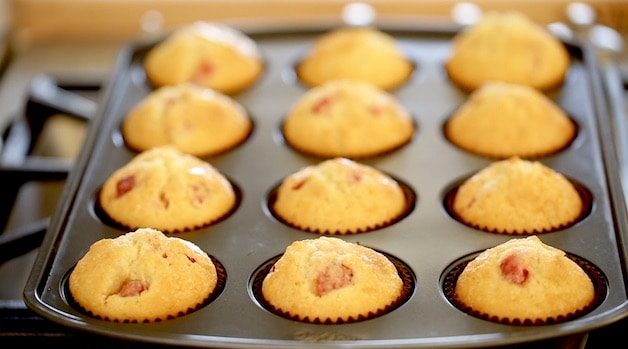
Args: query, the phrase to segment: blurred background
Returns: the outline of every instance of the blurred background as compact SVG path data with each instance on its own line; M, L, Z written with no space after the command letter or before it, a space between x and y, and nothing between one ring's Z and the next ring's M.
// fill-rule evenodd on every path
M142 0L0 0L0 20L11 41L21 45L55 41L95 41L128 40L155 30L165 29L195 20L210 19L234 23L254 20L260 24L279 21L296 23L322 21L339 16L343 7L353 1L345 0L157 0L152 1ZM419 16L416 20L437 21L450 20L453 8L461 1L445 0L372 0L363 2L371 5L380 16ZM536 21L545 24L555 22L569 22L564 8L573 1L561 0L511 0L480 0L471 2L484 10L497 10L510 9L525 13ZM597 23L609 26L624 34L628 29L628 3L624 0L590 0L585 2L595 9Z

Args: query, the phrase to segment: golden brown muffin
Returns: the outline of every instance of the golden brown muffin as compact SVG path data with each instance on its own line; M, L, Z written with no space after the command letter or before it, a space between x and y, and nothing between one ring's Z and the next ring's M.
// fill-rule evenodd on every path
M367 81L385 90L391 90L398 87L407 81L413 72L414 67L412 63L404 54L393 37L375 28L369 27L343 27L328 32L319 37L314 43L312 48L298 64L296 68L298 76L303 83L311 87L317 86L329 81L339 79L357 79Z
M406 144L412 139L415 131L415 125L408 110L396 100L394 96L367 82L355 80L336 80L311 89L296 102L284 120L283 129L284 138L289 145L299 151L310 155L327 158L336 157L361 158L383 154L393 151Z
M103 239L92 244L86 254L78 261L69 278L69 286L72 297L84 310L99 318L117 322L154 322L178 317L197 309L206 302L217 287L218 275L214 264L208 255L193 243L176 237L167 237L161 232L147 227L125 234L113 239Z
M595 288L591 279L583 269L560 249L544 244L537 236L521 239L513 239L484 251L468 263L458 278L455 287L456 301L482 316L499 319L501 321L541 324L551 322L559 318L573 316L591 305L595 296Z
M296 241L289 245L279 260L274 264L262 282L262 293L265 300L277 312L287 317L303 321L326 323L348 322L371 318L385 312L404 297L404 284L394 264L384 255L370 248L331 237L320 237L316 239Z
M213 166L191 155L182 153L171 146L163 146L146 151L136 156L128 163L115 171L105 182L99 194L99 203L105 213L114 221L130 229L149 227L169 233L182 232L209 225L225 217L236 207L236 193L230 182Z
M303 168L283 179L277 190L275 200L270 203L272 212L282 221L291 226L306 231L324 234L352 234L374 230L385 226L399 219L406 211L409 204L402 187L395 179L373 167L355 162L345 158L336 158Z
M577 221L583 211L583 201L573 183L563 175L537 161L529 161L515 157L495 162L475 174L460 185L455 196L452 209L454 213L462 222L482 230L505 234L529 234L553 231L567 226Z
M458 34L454 39L450 55L447 59L445 67L451 80L462 88L469 91L477 89L485 83L491 81L500 81L526 85L541 90L547 90L561 85L569 68L570 62L569 55L564 45L541 26L533 22L523 14L516 12L489 12L480 21Z
M166 145L173 145L182 152L201 157L220 154L232 149L242 143L250 134L253 126L252 122L244 108L237 102L228 96L217 91L186 83L178 85L162 87L152 92L129 111L122 124L122 133L126 143L132 150L143 151L156 147Z
M150 83L157 87L168 85L175 85L187 82L214 89L227 94L234 94L251 86L260 78L264 66L261 54L257 45L252 39L240 31L225 25L200 21L179 28L172 33L163 41L155 45L147 54L144 61L145 72Z
M576 126L565 112L539 91L527 86L506 83L494 82L484 85L470 95L468 100L455 112L445 125L445 133L447 138L458 147L479 155L496 158L506 158L514 156L529 158L553 154L569 145L576 135Z

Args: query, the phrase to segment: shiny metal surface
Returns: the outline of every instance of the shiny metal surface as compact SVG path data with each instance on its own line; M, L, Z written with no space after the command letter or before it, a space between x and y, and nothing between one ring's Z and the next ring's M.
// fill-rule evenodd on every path
M236 97L252 114L257 126L250 140L233 152L207 160L237 183L244 195L242 203L234 215L217 225L182 235L221 261L227 270L228 284L223 294L205 308L176 320L152 324L114 324L89 318L70 305L64 279L74 264L95 240L120 235L121 231L103 224L92 211L94 194L110 173L130 160L134 154L125 148L117 128L126 111L150 92L141 67L141 57L147 47L132 45L122 52L96 119L70 181L71 185L53 220L26 288L26 298L29 306L45 317L69 327L118 338L167 344L215 347L273 347L310 345L306 340L331 337L345 340L314 344L329 347L478 347L526 342L585 332L610 324L627 315L626 281L622 272L625 262L619 258L620 238L625 238L625 206L619 184L608 173L617 169L613 143L604 138L608 131L600 114L605 112L605 105L600 105L600 83L591 57L576 49L572 68L564 86L550 96L580 124L579 136L571 147L561 154L542 159L544 163L584 184L594 195L594 210L584 221L566 230L542 235L543 241L585 258L602 269L608 278L609 294L602 305L586 316L566 323L537 327L511 327L479 320L462 313L446 302L440 290L441 273L456 259L506 241L509 237L475 231L452 220L442 208L443 191L455 181L489 164L490 160L467 154L451 146L442 136L442 125L450 113L465 100L465 94L450 85L442 68L452 33L403 30L397 33L397 37L418 68L410 83L394 93L411 110L419 126L413 142L394 154L363 161L397 176L412 185L418 196L417 207L406 219L386 229L344 238L390 253L410 266L417 277L417 288L411 299L399 309L382 317L354 324L325 326L297 323L268 313L257 305L249 290L252 274L265 261L281 253L290 242L315 236L283 226L270 217L264 207L267 193L283 176L319 160L299 155L284 145L278 136L278 126L286 110L306 91L295 79L292 66L319 32L254 34L267 59L267 70L259 84Z

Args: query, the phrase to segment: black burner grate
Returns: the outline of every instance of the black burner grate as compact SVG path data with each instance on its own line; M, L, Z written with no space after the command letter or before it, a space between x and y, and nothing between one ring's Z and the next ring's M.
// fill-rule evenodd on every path
M0 232L0 261L4 262L38 246L47 226L48 217L30 217L25 223L11 228L11 216L15 214L15 206L20 194L27 183L57 182L61 187L72 167L72 160L66 157L42 156L35 151L43 131L53 116L62 115L87 122L95 110L96 103L94 99L100 89L99 85L58 84L50 77L43 75L33 80L24 109L24 115L15 118L3 134L0 156L0 181L2 188L0 199ZM34 210L33 205L26 210ZM92 99L87 98L86 95L91 95Z

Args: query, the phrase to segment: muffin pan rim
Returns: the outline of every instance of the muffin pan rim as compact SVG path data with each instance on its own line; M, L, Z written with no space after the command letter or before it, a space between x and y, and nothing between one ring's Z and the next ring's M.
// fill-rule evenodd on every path
M78 316L63 304L58 303L53 294L49 293L48 282L53 282L60 269L65 273L68 267L85 247L81 242L63 238L63 233L73 225L68 214L84 209L79 207L82 194L93 192L92 186L101 180L97 177L90 178L91 184L84 184L82 176L94 171L95 161L90 160L91 153L99 150L99 144L112 142L111 135L100 135L97 131L99 124L108 122L105 116L111 114L111 110L124 109L119 98L121 91L116 91L117 85L127 83L119 75L132 68L133 59L143 50L149 47L140 43L130 45L122 52L114 72L114 79L107 89L106 103L99 109L99 117L91 126L88 142L77 164L79 170L72 173L59 210L51 222L51 228L42 245L42 249L25 290L25 300L28 306L49 319L82 330L124 338L182 345L196 345L200 343L212 346L240 347L274 345L281 346L304 345L303 341L292 338L277 339L271 336L267 338L228 338L219 334L203 332L182 339L175 333L167 332L173 328L169 324L179 325L201 319L204 312L223 308L218 303L229 302L222 297L231 290L245 288L246 281L236 279L242 275L251 275L253 267L244 262L242 266L243 270L235 272L224 258L224 251L201 247L222 262L225 266L229 280L225 290L212 304L196 312L174 320L146 326L133 324L121 326ZM598 309L583 318L577 319L566 324L550 325L529 330L522 336L504 336L503 326L487 326L484 332L469 335L465 340L455 334L444 333L436 337L418 337L402 333L398 335L393 332L379 332L379 328L390 330L389 326L399 323L390 320L388 316L363 322L357 326L338 325L337 331L350 339L354 333L360 339L356 341L350 340L324 344L330 347L348 344L356 347L401 346L431 347L438 346L446 347L467 346L472 342L487 344L504 344L522 341L556 337L556 330L562 335L584 331L625 316L628 306L625 297L625 279L616 276L609 285L609 292L619 292L612 300L613 304ZM385 229L380 232L371 232L368 237L369 245L392 254L408 265L419 281L412 297L416 299L436 291L438 283L428 279L431 276L422 274L429 268L419 264L416 258L405 250L397 254L385 240L392 237L405 238L412 233L405 231L401 232ZM413 183L406 174L394 171L389 159L398 155L371 160L365 162L402 178L411 186L422 200L418 202L413 214L418 213L434 199L434 194L422 195L423 187ZM255 208L259 213L251 219L265 216L260 207L260 198L246 191L247 184L243 183L239 174L227 172L226 175L233 178L236 183L242 184L243 200L238 211L219 226L231 227L232 218L244 218L239 210ZM312 238L311 233L295 232L277 228L278 239L275 246L256 258L263 261L287 246L285 242L296 239ZM421 136L406 148L402 149L400 157L408 157L412 150L424 144L434 128L424 122L432 112L422 110L418 113L414 112L416 120L422 127ZM254 141L260 137L272 139L272 135L265 134L264 127L259 127L246 144L240 149L216 159L219 163L229 157L237 157L253 146ZM457 157L469 163L468 172L487 164L487 160L462 154L457 149L449 149L446 155ZM428 311L432 308L425 301L413 305L410 299L404 306L396 310L403 314L398 317L408 316L417 311ZM287 150L283 150L292 160L291 166L284 166L277 169L286 174L292 169L297 170L296 165L311 163L312 159L304 158ZM111 161L120 163L123 159L127 159L134 154L119 144L110 146L120 154L115 155ZM593 192L594 197L608 188L600 186L599 178L583 184ZM104 237L118 236L119 230L106 228L95 228L95 234ZM431 31L410 31L409 35L430 39L433 32L440 38L441 30ZM282 320L276 321L255 313L261 319L272 323L270 326L288 325L287 333L294 329L292 324ZM557 232L550 237L550 245L559 240L571 238L564 232ZM427 79L429 64L416 57L423 68L421 84ZM305 326L303 330L314 334L331 330L327 328ZM272 74L268 71L263 79L253 89L261 89L268 84ZM555 155L546 161L563 166L562 155ZM181 236L193 240L200 237L201 232L192 232ZM416 220L404 219L400 223L407 228ZM492 246L486 242L472 246L468 246L467 250L476 250L478 245ZM362 239L364 234L359 234L346 240L353 241ZM230 240L225 238L221 245L234 247ZM403 96L410 87L404 86L397 93ZM253 91L245 91L239 96L246 99ZM375 335L363 336L365 330L374 330ZM264 116L257 114L259 126L264 122ZM190 332L199 333L199 328L191 325ZM304 92L303 86L294 86L295 91ZM205 233L218 235L226 233L210 231ZM266 183L266 187L260 188L263 192L268 190L270 183ZM585 227L580 227L574 231L580 234ZM566 149L567 153L574 153L577 149ZM585 63L592 65L585 54ZM427 243L436 238L427 236ZM424 324L420 319L415 326L420 326ZM477 232L470 231L470 235L479 236ZM58 260L60 251L65 259ZM447 312L447 306L437 309ZM221 328L211 318L211 324ZM259 327L269 329L269 325L265 324ZM431 159L423 159L424 163L430 163ZM490 241L504 240L500 237ZM443 247L443 253L448 252L447 248ZM245 249L245 254L254 252ZM605 210L605 204L600 204L601 208ZM435 270L439 276L442 270ZM578 250L573 254L582 255ZM453 90L452 94L461 93ZM271 222L270 227L277 227ZM155 336L163 330L167 331ZM585 75L594 73L588 71ZM437 324L439 319L433 319ZM574 156L567 154L567 158ZM53 275L51 281L49 273Z

